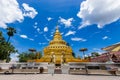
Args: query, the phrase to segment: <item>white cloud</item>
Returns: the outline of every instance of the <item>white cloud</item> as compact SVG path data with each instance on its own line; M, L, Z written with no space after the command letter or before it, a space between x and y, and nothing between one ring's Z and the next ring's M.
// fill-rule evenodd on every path
M37 31L40 32L40 28L37 28Z
M34 41L34 39L30 38L29 39L29 40Z
M35 26L36 25L39 23L35 22Z
M78 28L80 29L89 25L96 24L97 24L98 28L102 28L104 25L109 24L116 21L120 18L120 0L85 0L87 1L83 1L80 6L80 10L77 15L78 17L82 19L82 22L80 27Z
M28 39L32 41L34 41L34 39L30 38L26 35L20 35L20 37L24 39Z
M21 38L27 39L29 37L26 35L20 35Z
M38 24L36 21L33 26L34 28L38 33L42 34L42 32L40 32L40 28L37 26Z
M42 45L48 44L46 43L41 43L41 42L37 44Z
M38 13L34 8L29 6L28 4L24 3L22 5L24 9L24 14L22 15L30 17L33 19Z
M50 35L53 36L53 34Z
M24 12L26 13L23 13L23 8L20 8L19 3L18 4L17 0L0 0L0 28L7 28L7 24L12 23L16 22L14 21L22 22L24 20L24 16L27 16L33 18L35 17L37 13L34 9L35 8L30 7L26 4L24 2L23 6L24 4Z
M72 30L68 31L65 35L66 36L73 35L77 32L75 31L70 31Z
M72 26L72 21L75 19L72 18L66 19L59 17L61 19L59 21L60 23L65 25L65 27L68 27Z
M44 32L47 32L48 31L48 27L44 27Z
M63 32L60 34L63 35L65 33Z
M36 29L38 27L37 24L39 23L35 22L33 27Z
M15 0L0 0L0 27L3 28L7 28L7 24L6 26L7 23L12 23L16 21L17 21L21 22L24 18L22 14L22 11L20 10L18 2Z
M50 39L48 39L46 35L43 35L47 41L50 41Z
M75 37L70 39L73 41L83 41L83 42L88 40L81 38Z
M109 38L108 36L105 36L101 39L105 40Z
M36 25L33 26L36 30L37 26Z
M40 34L44 33L40 31L40 28L38 28L36 29L39 34Z
M50 21L54 18L48 17L47 20Z
M100 54L104 53L106 51L104 51L99 48L93 48L92 52L98 52Z
M9 62L15 62L19 60L18 56L20 55L17 53L15 53L10 55L11 61Z

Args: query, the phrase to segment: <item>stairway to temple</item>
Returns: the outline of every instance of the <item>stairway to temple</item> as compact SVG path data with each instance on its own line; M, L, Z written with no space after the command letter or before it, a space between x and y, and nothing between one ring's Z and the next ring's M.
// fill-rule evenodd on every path
M61 68L56 68L54 71L55 74L61 74L62 73Z
M54 71L55 74L61 74L62 72L61 68L61 64L55 64L56 67Z

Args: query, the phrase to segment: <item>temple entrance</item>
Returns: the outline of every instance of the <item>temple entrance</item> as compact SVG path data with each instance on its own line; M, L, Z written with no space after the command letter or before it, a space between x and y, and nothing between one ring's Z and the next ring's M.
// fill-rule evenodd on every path
M62 72L61 68L61 64L55 64L55 69L54 73L57 74L61 74Z
M61 64L55 64L56 67L61 67Z

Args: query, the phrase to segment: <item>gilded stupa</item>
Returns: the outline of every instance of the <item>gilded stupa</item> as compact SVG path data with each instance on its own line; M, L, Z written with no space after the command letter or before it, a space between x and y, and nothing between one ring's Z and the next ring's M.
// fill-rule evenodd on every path
M56 27L56 30L53 37L53 40L51 40L48 46L44 48L44 55L41 59L37 59L34 61L39 62L47 62L51 63L52 62L56 64L58 64L70 62L81 62L84 60L76 59L74 58L72 54L72 52L73 52L71 47L67 45L67 44L62 38L62 36L60 32L59 31L58 27Z

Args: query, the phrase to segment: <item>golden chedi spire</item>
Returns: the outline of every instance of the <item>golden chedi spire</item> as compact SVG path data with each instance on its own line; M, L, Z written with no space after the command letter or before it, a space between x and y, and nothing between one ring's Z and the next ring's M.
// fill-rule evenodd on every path
M66 46L66 43L63 39L62 41L62 36L60 32L59 33L59 29L57 25L56 28L53 38L54 39L50 41L50 46L56 46L56 43L58 45L59 43L59 47L61 45L64 46L62 45Z
M57 25L56 27L56 31L55 31L53 40L62 40L62 37L60 31L59 33L59 29Z

